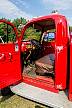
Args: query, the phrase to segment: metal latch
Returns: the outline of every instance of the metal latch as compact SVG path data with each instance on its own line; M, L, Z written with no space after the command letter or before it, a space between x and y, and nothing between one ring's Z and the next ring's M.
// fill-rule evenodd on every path
M4 60L5 56L5 54L0 54L0 60Z
M63 50L63 46L56 46L57 52L59 53L61 53L59 52Z
M19 51L19 47L18 44L15 44L15 51L18 52Z
M12 54L10 53L9 53L9 58L10 62L12 58Z

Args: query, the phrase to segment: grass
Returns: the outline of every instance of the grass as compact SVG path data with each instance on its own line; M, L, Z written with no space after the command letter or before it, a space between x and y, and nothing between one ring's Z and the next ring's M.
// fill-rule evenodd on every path
M49 108L42 105L36 103L32 101L28 100L16 95L11 95L13 96L6 96L4 97L0 96L0 108Z

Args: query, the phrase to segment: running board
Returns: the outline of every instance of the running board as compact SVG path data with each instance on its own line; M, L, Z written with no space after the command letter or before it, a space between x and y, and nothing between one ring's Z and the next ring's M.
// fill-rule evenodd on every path
M72 108L72 104L71 102L71 107L69 107L69 102L64 92L62 92L62 91L58 93L54 93L40 88L27 84L22 82L22 83L17 84L19 85L12 86L10 87L12 92L16 94L29 99L35 101L39 103L41 103L47 106L49 106L55 108Z

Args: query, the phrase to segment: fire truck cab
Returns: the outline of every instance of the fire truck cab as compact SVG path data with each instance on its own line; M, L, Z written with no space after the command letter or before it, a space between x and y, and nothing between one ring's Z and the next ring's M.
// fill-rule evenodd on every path
M7 35L4 35L5 38L6 36L7 42L3 40L3 36L1 36L0 49L0 89L2 89L2 90L7 87L10 87L11 91L19 95L24 97L38 102L52 107L59 107L61 108L65 104L63 100L61 102L62 96L59 94L60 90L66 91L64 90L68 89L69 97L70 101L72 99L71 88L72 88L71 79L72 75L71 74L71 58L69 58L69 56L71 57L71 49L70 38L69 34L67 21L65 17L66 16L64 16L57 14L52 14L47 16L36 18L35 18L30 21L22 28L21 32L21 36L18 36L17 31L13 24L5 20L0 20L0 22L6 24L8 29L8 26L11 26L13 31L6 31ZM31 29L32 33L28 35L28 33L26 36L27 30ZM13 38L10 39L10 33L12 33ZM69 47L70 49L70 54L69 51ZM69 62L70 59L70 64ZM55 101L56 98L56 103ZM70 72L69 70L70 68Z

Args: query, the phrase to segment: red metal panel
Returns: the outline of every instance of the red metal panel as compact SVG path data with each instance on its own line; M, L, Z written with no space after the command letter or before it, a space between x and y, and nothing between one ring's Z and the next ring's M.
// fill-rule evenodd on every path
M55 90L54 83L54 82L52 78L39 77L41 76L33 78L29 76L24 75L23 78L23 82L37 87L50 91L57 93L59 92L56 88Z
M67 53L68 49L67 51L68 43L68 35L67 30L68 32L67 27L67 21L64 19L59 19L57 26L56 38L55 53L55 58L56 56L55 61L55 87L58 89L65 89L66 87L67 73Z
M2 88L11 84L12 84L21 79L21 70L20 55L20 51L16 51L15 53L15 44L0 44L0 56L1 54L0 59L0 88ZM4 55L4 56L2 59L1 57L3 53Z
M60 51L56 50L56 56L57 54L55 61L56 59L55 68L55 73L56 71L55 76L55 87L58 89L65 89L66 88L66 84L67 72L67 47L62 47L64 48ZM60 45L59 47L61 47Z
M68 96L70 101L72 101L72 39L71 37L70 48L70 72L69 85L69 89Z
M15 83L20 80L21 80L21 68L20 53L20 43L18 42L14 43L1 43L0 46L0 89ZM17 38L17 31L15 27L14 27L12 23L8 22L5 20L0 20L0 22L4 22L12 26L15 32Z

